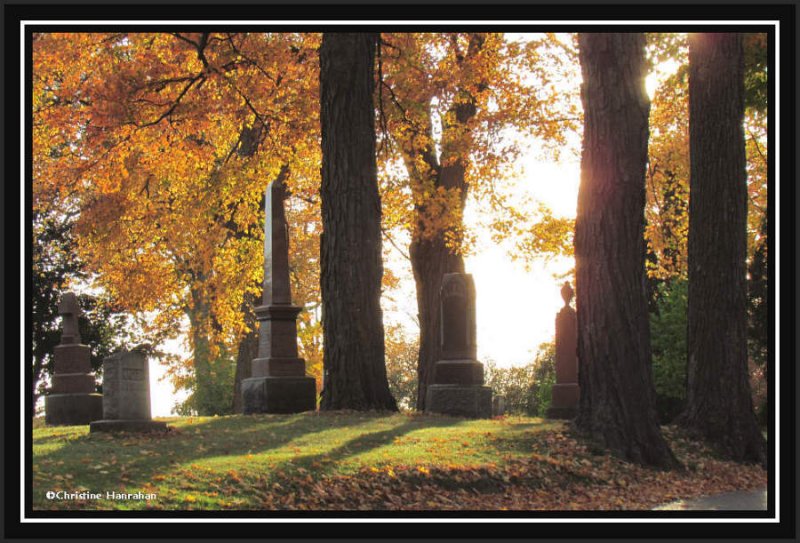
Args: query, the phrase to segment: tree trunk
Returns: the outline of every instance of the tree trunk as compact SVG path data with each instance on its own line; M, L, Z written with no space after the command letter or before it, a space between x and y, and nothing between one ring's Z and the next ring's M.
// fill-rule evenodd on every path
M250 331L240 340L237 355L234 382L234 392L232 406L233 413L242 413L243 408L241 394L241 381L252 376L252 360L258 356L259 325L256 321L253 310L258 299L254 294L247 292L244 297L242 305L242 311Z
M645 91L645 39L642 33L592 33L579 35L579 53L583 77L584 137L575 239L579 374L581 393L577 426L600 443L631 462L671 468L677 463L661 434L657 420L652 372L645 274L644 208L645 204L645 170L647 158L649 101Z
M689 264L688 319L688 376L687 407L680 420L681 424L707 438L729 458L740 461L766 462L765 441L759 430L753 408L747 369L746 261L746 223L747 201L745 143L743 128L744 106L743 51L741 34L707 33L691 35L689 43L690 143L691 164L688 255Z
M194 400L193 404L198 415L211 415L211 378L210 345L207 328L209 316L208 306L202 292L195 288L191 288L192 306L188 311L193 357L195 384L193 392Z
M34 356L33 359L34 360L32 373L31 394L31 402L29 405L29 418L32 420L36 413L36 406L39 396L37 390L37 386L42 378L43 376L45 362L42 357Z
M320 50L321 82L322 177L321 194L323 233L321 239L321 279L323 339L324 344L323 365L324 370L321 409L397 410L396 403L389 390L384 359L384 333L380 303L382 274L381 202L378 190L373 97L374 83L374 60L378 35L366 33L324 33Z

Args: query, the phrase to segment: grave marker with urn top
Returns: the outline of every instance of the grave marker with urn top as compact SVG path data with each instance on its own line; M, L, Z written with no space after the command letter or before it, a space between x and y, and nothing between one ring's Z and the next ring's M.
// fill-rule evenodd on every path
M576 416L580 393L578 382L577 335L577 317L576 312L570 305L574 292L569 282L566 282L560 291L565 304L556 317L556 347L555 360L556 382L553 386L551 407L547 411L548 418L572 418Z

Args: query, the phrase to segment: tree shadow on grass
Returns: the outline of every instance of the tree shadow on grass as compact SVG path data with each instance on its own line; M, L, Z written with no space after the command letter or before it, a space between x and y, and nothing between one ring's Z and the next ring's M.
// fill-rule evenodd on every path
M53 480L34 482L34 507L45 508L55 505L42 500L42 495L49 490L85 488L92 492L118 491L129 492L155 485L160 505L166 509L183 509L178 497L164 494L176 489L183 493L210 490L216 480L227 489L238 488L237 493L255 499L275 482L287 483L299 474L319 476L341 471L343 462L353 461L353 472L360 468L357 457L393 443L400 437L415 431L441 427L451 427L466 423L468 419L440 416L407 416L383 413L336 413L325 412L293 415L261 415L203 418L188 424L189 419L181 419L175 431L165 434L90 434L69 438L61 448L37 456L35 460L43 472L70 475L70 479L53 488ZM88 503L82 508L115 507L108 504ZM358 429L367 423L377 428Z
M414 431L436 427L455 426L465 423L467 419L451 417L412 417L396 426L385 430L363 434L337 447L322 453L316 454L304 455L281 464L284 468L293 467L300 467L321 475L340 470L341 463L347 459L367 453L375 449L394 443L397 438Z
M255 415L207 418L186 425L189 419L182 419L183 424L166 433L139 434L127 433L94 433L75 437L51 436L35 440L39 445L56 439L66 441L61 448L34 456L33 464L40 472L52 475L48 480L34 480L34 504L37 496L49 490L87 488L91 491L103 493L108 490L126 491L154 481L154 477L185 466L190 467L194 462L215 457L239 457L278 449L299 438L332 429L352 428L379 419L348 414L339 416L305 413L294 415Z

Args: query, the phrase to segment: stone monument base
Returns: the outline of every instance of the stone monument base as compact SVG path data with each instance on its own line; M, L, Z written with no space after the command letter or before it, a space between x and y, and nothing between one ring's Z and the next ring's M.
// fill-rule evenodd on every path
M550 407L546 413L546 418L551 419L574 419L577 415L577 407L563 407L565 408Z
M241 386L244 414L267 413L278 413L285 414L316 410L316 386L315 379L311 377L278 377L269 376L244 379Z
M482 385L484 382L484 373L483 364L475 360L469 359L461 360L438 360L434 366L434 383L439 384L468 385Z
M437 413L470 418L492 418L492 391L491 387L476 385L468 386L445 384L434 384L427 387L425 412Z
M95 420L90 423L90 433L97 432L133 432L138 433L161 432L168 432L168 427L166 422L147 420L122 420Z
M547 412L547 418L567 419L574 418L577 413L577 408L580 396L580 391L578 383L563 383L559 384L554 384L552 390L552 399L551 406Z
M52 394L45 396L45 421L47 425L84 425L102 418L103 414L102 401L102 395L97 393L65 393L63 394Z

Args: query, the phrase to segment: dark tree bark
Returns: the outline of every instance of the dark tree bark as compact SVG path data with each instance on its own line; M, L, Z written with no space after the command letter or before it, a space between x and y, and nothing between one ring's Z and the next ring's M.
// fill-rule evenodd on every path
M758 427L752 404L747 366L746 262L746 221L747 203L745 141L743 129L744 103L743 54L741 34L706 33L692 35L689 42L690 154L691 158L688 257L689 266L688 317L688 376L687 407L680 421L682 425L702 435L716 445L729 458L740 461L766 462L765 441Z
M381 204L378 190L373 97L374 83L374 61L378 35L366 33L324 33L320 50L321 80L321 125L323 158L321 191L323 234L321 240L321 279L323 339L324 344L323 365L324 371L321 409L397 410L396 403L389 390L384 359L384 333L380 303L382 272Z
M583 76L584 136L575 238L580 400L577 426L600 443L632 462L670 468L678 464L661 434L657 421L652 373L645 273L644 209L645 203L645 170L647 158L649 101L645 91L645 39L642 33L592 33L579 35L579 53Z

